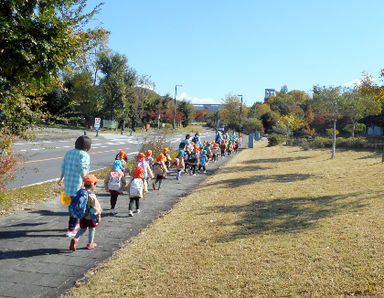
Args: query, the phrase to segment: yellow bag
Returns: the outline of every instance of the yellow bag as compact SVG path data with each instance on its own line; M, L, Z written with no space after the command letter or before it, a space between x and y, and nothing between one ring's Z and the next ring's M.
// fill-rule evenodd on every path
M61 186L60 190L61 200L62 205L69 205L71 201L71 197L65 194L65 193L62 188Z

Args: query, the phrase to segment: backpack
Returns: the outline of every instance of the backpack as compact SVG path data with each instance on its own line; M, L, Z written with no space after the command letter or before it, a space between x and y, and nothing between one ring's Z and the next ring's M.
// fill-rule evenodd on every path
M111 190L119 191L121 188L121 174L117 171L111 171L110 174L108 185L108 189Z
M144 165L144 161L138 161L136 165L137 168L139 166L143 168L143 170L144 178L147 179L148 177L148 176L145 164Z
M140 178L134 178L131 182L130 188L129 192L130 198L142 198L143 196L143 191L144 187L143 180Z
M68 208L69 210L70 216L78 219L82 219L86 215L89 210L88 209L88 197L90 193L90 192L84 189L80 189L71 200L71 202Z
M202 166L205 166L206 158L205 154L204 156L203 154L200 158L200 162Z
M191 162L192 163L196 162L196 153L195 152L191 152L191 154L189 156L188 162Z
M163 174L163 165L161 163L157 162L154 165L153 170L153 174L154 172L155 177L158 176L162 176Z

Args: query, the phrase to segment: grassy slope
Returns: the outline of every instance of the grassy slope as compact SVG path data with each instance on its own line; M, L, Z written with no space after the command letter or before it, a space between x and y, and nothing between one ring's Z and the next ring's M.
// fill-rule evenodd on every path
M267 148L264 143L257 143L256 148L243 151L237 155L216 174L212 176L190 195L182 199L169 214L156 220L154 224L116 254L112 259L88 274L89 282L73 289L73 296L154 296L161 295L170 297L199 296L334 296L368 294L378 296L384 294L384 243L383 239L384 215L384 205L382 184L382 165L379 158L371 153L347 151L337 153L336 160L330 160L330 151L303 151L297 148L280 146Z

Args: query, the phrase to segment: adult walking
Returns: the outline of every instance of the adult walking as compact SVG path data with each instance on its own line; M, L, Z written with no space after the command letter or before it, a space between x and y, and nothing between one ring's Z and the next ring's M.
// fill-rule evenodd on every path
M58 184L62 185L64 181L64 190L65 194L73 198L78 190L82 187L83 183L83 178L89 173L90 161L90 157L87 152L91 149L91 145L92 141L88 136L82 136L78 137L75 143L75 149L69 150L65 155L64 159L62 163L61 174ZM75 218L70 216L69 218L68 227L66 235L68 237L74 237L76 234L76 226L79 222L79 220Z
M191 134L187 134L184 140L181 141L179 145L179 150L185 150L186 146L191 146L190 135Z

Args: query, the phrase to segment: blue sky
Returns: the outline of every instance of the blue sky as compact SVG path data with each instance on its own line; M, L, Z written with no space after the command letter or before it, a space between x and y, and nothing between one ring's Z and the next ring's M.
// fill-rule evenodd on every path
M376 76L384 65L384 27L382 19L384 8L384 0L317 0L271 0L267 1L251 0L195 0L191 1L175 0L107 0L92 25L101 25L111 32L109 46L112 50L127 56L129 65L137 70L139 74L149 75L156 86L155 91L162 95L168 93L173 96L176 83L184 86L178 89L179 98L186 98L195 103L219 103L228 94L242 94L245 102L249 106L255 102L264 100L264 88L274 88L280 90L281 86L287 85L289 90L297 89L310 92L313 85L334 86L349 84L362 76L363 70ZM93 6L101 1L89 0L89 5Z

